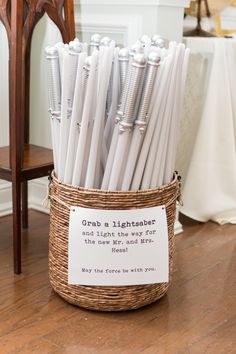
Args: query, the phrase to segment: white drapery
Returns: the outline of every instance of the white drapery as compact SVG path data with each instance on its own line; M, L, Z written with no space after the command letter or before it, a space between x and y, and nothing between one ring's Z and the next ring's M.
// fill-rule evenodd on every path
M222 224L227 222L236 223L236 64L236 41L229 39L215 39L191 38L186 40L187 44L193 51L193 60L190 64L190 68L187 88L197 92L195 98L199 100L198 102L191 101L195 96L186 92L185 101L185 111L182 123L182 133L180 139L177 166L179 170L183 170L184 179L183 194L184 205L181 209L182 213L194 219L204 222L208 220L213 220ZM191 64L198 58L199 63L195 62L198 75L192 81L191 74L194 70ZM190 150L189 154L185 153L186 149ZM186 126L190 128L189 135ZM204 56L199 56L200 52Z

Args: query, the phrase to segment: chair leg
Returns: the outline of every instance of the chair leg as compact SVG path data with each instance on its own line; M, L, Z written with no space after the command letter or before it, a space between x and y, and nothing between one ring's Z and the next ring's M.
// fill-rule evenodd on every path
M23 182L22 183L21 197L22 199L22 227L24 228L28 228L28 183L29 182L25 181Z
M74 6L73 1L69 0L64 0L64 10L65 20L67 39L64 41L67 42L72 41L75 37L76 36L75 31L74 12Z
M17 180L20 180L20 178L17 179L12 181L12 185L13 205L13 241L14 263L14 270L15 274L20 274L21 272L21 183Z

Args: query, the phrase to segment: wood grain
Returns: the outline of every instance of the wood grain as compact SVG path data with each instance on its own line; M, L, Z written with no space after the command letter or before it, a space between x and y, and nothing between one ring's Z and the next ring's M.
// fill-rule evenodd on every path
M36 167L43 165L41 166L48 165L53 166L52 161L53 158L51 149L45 148L38 146L30 144L25 144L24 147L24 156L22 169L24 170L28 170L32 168L38 168ZM7 147L0 147L0 167L6 169L6 170L10 170L9 156L9 146L5 146Z
M23 181L41 177L45 176L50 174L53 169L53 157L52 150L47 148L42 147L30 144L24 144L24 150L22 167L20 173L20 180ZM12 181L12 170L10 169L9 154L9 146L4 147L0 147L0 178L10 181Z
M23 231L23 258L24 274L16 276L12 274L11 239L11 229L12 217L0 218L0 354L24 354L41 353L60 354L64 353L75 354L152 354L234 354L236 346L236 291L235 286L236 258L236 225L219 226L213 223L202 224L185 220L184 233L176 237L176 247L174 259L174 269L173 282L166 296L158 302L139 310L121 313L103 313L86 311L68 304L53 292L48 282L48 234L49 216L30 210L29 220L30 228Z

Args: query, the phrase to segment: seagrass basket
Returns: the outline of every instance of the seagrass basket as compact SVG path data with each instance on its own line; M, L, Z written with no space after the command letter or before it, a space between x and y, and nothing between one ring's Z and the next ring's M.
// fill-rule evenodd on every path
M149 304L159 299L167 292L171 278L173 263L174 241L174 226L176 207L176 202L180 193L180 182L176 173L173 180L170 184L154 189L133 192L107 191L79 188L64 184L58 181L56 177L52 173L52 180L50 186L50 198L51 202L50 219L49 254L49 278L54 291L69 303L88 309L102 311L119 311L136 309ZM68 241L70 206L78 206L86 208L101 209L123 210L154 207L165 204L167 216L169 248L169 282L165 283L125 286L92 286L72 285L68 284Z

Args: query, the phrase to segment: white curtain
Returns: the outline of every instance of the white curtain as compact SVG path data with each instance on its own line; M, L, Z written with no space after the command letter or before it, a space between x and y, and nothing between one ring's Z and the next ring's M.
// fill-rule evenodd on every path
M195 138L188 144L191 151L189 158L189 164L186 168L185 173L183 192L184 205L181 210L183 213L192 218L203 222L211 219L222 224L228 222L236 223L236 98L235 94L236 90L236 41L227 39L200 39L204 44L200 50L213 48L213 57L212 64L210 60L207 61L209 76L205 92L202 110L198 111L198 116L193 116L196 112L190 102L185 103L190 106L189 114L192 114L191 120L196 119L196 123ZM195 44L199 44L199 39L192 39L187 41L187 45L194 48ZM180 144L188 148L185 137L182 133ZM196 86L199 82L199 76L196 80ZM186 137L188 133L186 129L185 133Z

